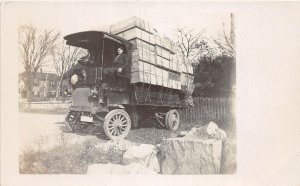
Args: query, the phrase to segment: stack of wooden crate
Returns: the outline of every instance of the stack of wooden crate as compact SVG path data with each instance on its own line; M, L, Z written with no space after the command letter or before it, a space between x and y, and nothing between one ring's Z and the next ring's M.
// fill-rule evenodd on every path
M193 70L191 65L188 60L176 54L174 44L168 38L159 36L158 34L154 32L153 27L147 22L137 17L132 17L111 26L111 33L130 41L133 45L131 72L131 83L146 83L181 90L181 86L187 84L187 77L193 77Z

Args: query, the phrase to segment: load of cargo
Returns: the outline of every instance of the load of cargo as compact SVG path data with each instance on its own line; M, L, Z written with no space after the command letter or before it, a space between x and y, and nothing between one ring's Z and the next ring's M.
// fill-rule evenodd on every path
M176 48L173 42L166 37L162 37L157 34L153 28L152 25L140 18L136 17L132 17L130 18L110 26L106 26L106 31L108 31L112 34L116 35L129 41L133 44L133 48L131 56L132 58L131 72L130 83L145 83L179 90L186 89L193 81L193 67L188 59L176 53Z

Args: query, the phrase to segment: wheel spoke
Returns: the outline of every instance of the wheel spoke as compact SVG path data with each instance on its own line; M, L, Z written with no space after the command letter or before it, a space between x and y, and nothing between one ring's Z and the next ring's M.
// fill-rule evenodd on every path
M126 121L126 119L123 115L121 119L120 118L121 122Z
M113 130L115 127L111 126L108 126L109 131Z
M118 129L120 135L122 135L122 131L120 126Z
M127 127L127 123L123 124L122 123L121 127Z
M120 134L119 128L116 128L116 136L119 136Z
M115 127L112 133L112 135L117 136L117 132L118 132L116 128Z
M112 118L113 121L117 120L117 115L114 115Z
M123 129L125 131L127 127L125 125L124 127L120 127L121 131Z
M115 128L112 128L112 129L108 131L113 135L115 132Z

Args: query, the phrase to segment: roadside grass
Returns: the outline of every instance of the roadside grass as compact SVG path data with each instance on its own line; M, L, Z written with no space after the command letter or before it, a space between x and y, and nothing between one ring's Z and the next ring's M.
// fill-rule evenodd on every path
M37 150L39 151L34 151L31 149L24 151L19 157L19 170L20 174L85 174L89 165L93 164L102 163L102 164L111 163L120 164L122 160L122 157L126 150L127 149L122 149L112 146L107 149L100 148L98 147L99 141L96 139L89 139L84 141L84 142L72 144L68 144L68 140L62 132L62 140L54 147L47 151Z
M33 113L48 114L63 114L63 115L67 114L69 110L67 109L58 108L54 109L21 109L20 107L19 111L25 113Z

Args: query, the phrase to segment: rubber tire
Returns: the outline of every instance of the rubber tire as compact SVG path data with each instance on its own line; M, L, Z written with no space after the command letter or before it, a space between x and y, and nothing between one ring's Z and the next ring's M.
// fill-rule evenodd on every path
M168 111L165 118L165 122L166 128L170 130L175 131L177 130L180 124L180 119L179 112L177 110L173 109L169 111ZM173 117L174 113L177 117L177 123L176 121L175 126L173 120L174 115Z
M103 124L103 128L106 135L109 139L113 140L117 140L122 139L126 137L130 131L131 127L131 121L130 117L126 111L122 109L116 109L111 111L105 116L105 118ZM112 118L114 116L118 114L120 114L124 116L127 121L127 127L125 131L124 131L122 135L116 136L113 135L109 132L108 127L109 122Z
M71 126L69 121L68 121L70 114L71 113L67 113L66 117L65 118L65 123L64 121L65 125L65 126L69 132L75 132L75 131Z

